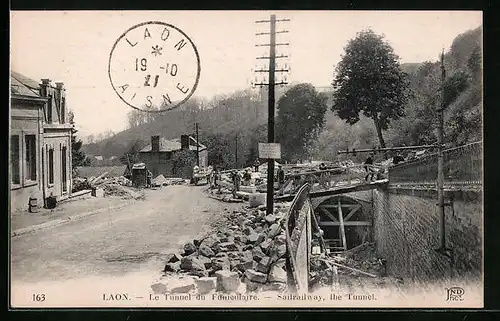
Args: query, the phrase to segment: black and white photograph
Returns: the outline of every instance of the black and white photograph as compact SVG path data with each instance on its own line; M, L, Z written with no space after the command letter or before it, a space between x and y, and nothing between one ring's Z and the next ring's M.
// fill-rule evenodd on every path
M10 303L11 308L368 308L484 308L483 103L483 16L481 11L351 11L347 10L147 11L14 11L10 11L9 201Z

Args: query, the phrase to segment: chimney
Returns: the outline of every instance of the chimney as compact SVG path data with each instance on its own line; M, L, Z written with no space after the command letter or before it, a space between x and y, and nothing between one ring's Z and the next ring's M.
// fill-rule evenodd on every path
M151 136L151 144L152 152L159 152L160 143L159 141L160 137L158 136Z
M50 85L51 80L49 79L41 79L42 83L40 86L40 95L43 97L48 97L48 88Z
M62 124L66 123L66 108L65 103L64 86L63 88L64 84L63 82L55 82L56 87L55 92L56 90L56 97L57 101L56 102L57 106L59 106L60 123Z
M190 140L189 135L181 135L181 149L189 149L190 144Z

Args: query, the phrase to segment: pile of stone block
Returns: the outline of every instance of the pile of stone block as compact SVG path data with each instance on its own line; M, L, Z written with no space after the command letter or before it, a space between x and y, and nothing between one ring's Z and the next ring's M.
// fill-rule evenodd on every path
M239 211L234 211L228 215L227 221L217 227L214 232L201 239L186 243L181 254L172 254L167 260L164 271L166 276L183 276L189 286L168 285L168 283L163 287L156 284L155 288L160 288L169 293L176 292L196 292L202 294L213 291L234 292L243 288L247 292L270 291L283 291L287 289L287 276L285 260L287 253L286 237L284 227L284 219L291 203L276 203L273 214L266 215L265 205L255 209L245 207Z

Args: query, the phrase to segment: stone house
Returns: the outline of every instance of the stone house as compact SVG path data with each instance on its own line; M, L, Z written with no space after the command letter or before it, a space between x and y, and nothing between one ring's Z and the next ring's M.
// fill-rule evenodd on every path
M30 81L13 72L11 73L10 124L10 163L11 209L15 210L28 207L29 197L34 197L43 202L42 191L42 175L41 154L43 131L43 111L46 101L40 94L34 82Z
M43 206L47 197L54 196L58 201L70 197L72 185L71 166L71 148L72 126L69 122L66 106L64 83L57 83L53 87L48 79L43 79L41 84L12 70L11 75L10 137L10 169L11 191L11 207L13 211L27 209L30 196L36 198L39 206Z
M147 169L151 171L153 178L161 174L167 177L174 177L191 178L193 168L196 164L197 143L199 146L199 161L200 167L206 167L208 164L208 152L207 147L200 143L198 143L194 137L187 135L181 135L181 139L168 140L159 136L151 136L151 144L145 147L139 151L139 155L140 161L146 164ZM191 157L192 161L190 164L179 164L174 156L182 151L189 151L193 157Z

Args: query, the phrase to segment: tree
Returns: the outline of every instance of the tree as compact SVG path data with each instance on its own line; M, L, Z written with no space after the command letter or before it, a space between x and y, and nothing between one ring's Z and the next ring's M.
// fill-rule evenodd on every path
M478 80L481 75L481 66L482 62L481 51L479 44L476 44L467 61L467 65L471 73L474 80Z
M139 152L144 145L145 145L144 141L139 139L135 139L129 143L129 146L127 152L123 155L120 158L121 163L125 165L132 165L139 162L140 158L139 156Z
M76 135L77 131L75 127L74 118L74 113L71 111L68 112L69 120L70 124L73 126L72 131L71 141L72 155L72 169L74 173L76 168L76 167L85 166L90 166L90 160L81 149L82 145L82 141L78 139Z
M173 172L176 177L180 177L187 178L191 176L193 168L196 164L196 153L194 153L188 149L182 149L184 150L177 151L173 154L172 158Z
M216 166L220 168L232 168L235 162L234 152L231 148L231 145L226 135L220 134L212 134L210 135L206 135L202 140L206 146L208 151L208 163Z
M385 142L382 134L382 130L387 130L390 121L404 116L404 106L408 98L408 83L406 75L402 70L398 62L399 58L393 51L392 47L379 35L368 29L358 33L355 39L350 40L345 48L345 53L337 67L333 85L335 89L332 110L337 112L339 117L352 125L359 121L360 112L373 120L381 147L385 147Z
M307 146L312 140L316 139L320 131L324 124L324 119L325 113L328 108L326 104L327 97L317 92L315 88L310 84L303 83L292 87L278 100L277 131L278 142L281 142L282 159L292 161L299 160L303 160L306 155L308 150Z

